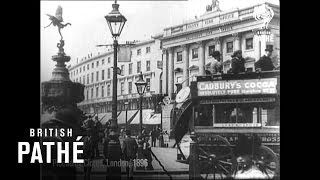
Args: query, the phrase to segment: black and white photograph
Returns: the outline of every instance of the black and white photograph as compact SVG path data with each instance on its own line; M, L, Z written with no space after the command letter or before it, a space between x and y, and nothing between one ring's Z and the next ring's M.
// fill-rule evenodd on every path
M41 180L95 180L116 179L120 180L147 179L194 179L280 179L280 0L180 0L154 1L148 0L52 1L40 0L40 74L41 78L40 97L40 116L39 127L28 128L26 137L41 138L38 143L18 142L18 163L40 164L39 175Z

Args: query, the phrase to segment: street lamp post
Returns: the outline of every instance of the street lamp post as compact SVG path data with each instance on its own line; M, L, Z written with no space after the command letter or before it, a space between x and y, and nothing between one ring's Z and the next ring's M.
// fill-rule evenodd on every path
M113 46L114 48L114 53L113 78L112 101L112 117L110 127L109 136L110 140L108 144L108 160L110 161L119 162L120 160L120 151L121 149L119 139L119 135L117 132L118 127L117 118L117 62L117 58L118 42L117 40L120 35L123 28L126 22L126 18L118 11L119 5L116 0L115 1L115 2L112 6L112 11L107 15L105 17L106 20L110 29L112 36L114 40ZM108 167L108 174L111 178L112 179L121 179L121 167L117 167L116 166L112 167Z
M135 84L137 88L137 91L140 96L140 133L142 133L142 107L143 95L147 85L147 82L144 81L143 78L142 72L140 72L139 78Z
M129 103L127 100L124 104L125 106L126 111L125 124L125 129L127 130L128 129L127 118L127 114Z

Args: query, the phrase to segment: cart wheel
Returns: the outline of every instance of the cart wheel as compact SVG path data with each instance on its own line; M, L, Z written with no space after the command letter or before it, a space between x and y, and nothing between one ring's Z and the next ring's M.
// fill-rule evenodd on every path
M198 148L200 168L200 174L203 179L217 179L215 178L221 179L230 178L232 175L236 166L233 150L228 140L218 135L216 135L212 137L212 141L208 142L199 142L199 146Z
M266 146L262 146L264 145L260 146L258 152L257 151L257 156L255 159L255 164L259 169L261 171L265 174L267 175L267 177L271 179L272 178L278 177L280 174L280 163L278 158L276 154L273 150Z

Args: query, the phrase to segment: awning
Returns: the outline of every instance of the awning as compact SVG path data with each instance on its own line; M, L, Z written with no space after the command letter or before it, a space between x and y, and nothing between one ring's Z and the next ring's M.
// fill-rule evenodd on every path
M111 112L109 113L100 113L99 112L98 117L100 121L103 125L110 119L112 118L112 113Z
M145 124L161 124L161 114L153 114L153 116L152 116L148 119L144 119L143 122Z
M126 118L126 111L123 111L118 117L118 124L125 124ZM138 111L136 110L128 110L127 113L127 120L129 123L130 118Z
M154 123L150 120L149 120L154 114L153 115L153 110L149 109L146 109L142 110L142 123L145 124L149 124L149 123L153 124ZM133 120L130 124L139 124L140 122L140 111L139 111Z

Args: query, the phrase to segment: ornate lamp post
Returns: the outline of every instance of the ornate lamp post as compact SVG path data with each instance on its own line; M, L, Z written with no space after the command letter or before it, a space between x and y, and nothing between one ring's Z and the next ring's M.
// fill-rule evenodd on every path
M127 115L129 104L129 102L127 101L124 103L126 111L125 124L125 128L127 131L128 127L127 120Z
M119 5L116 0L115 1L115 2L112 6L112 11L107 15L105 17L106 20L110 29L112 36L114 40L113 46L114 48L114 59L113 74L113 78L112 111L112 116L109 135L110 141L108 145L108 157L109 161L119 161L120 159L120 152L119 150L121 149L119 140L118 138L119 136L117 132L118 127L117 118L117 58L118 42L117 40L120 35L125 24L127 20L126 19L118 10L119 6ZM111 179L121 179L121 168L119 167L112 167L108 168L108 175L111 176Z
M140 96L140 133L142 133L142 105L143 95L147 85L147 82L144 81L143 78L142 72L140 72L139 78L135 84L137 88L137 91Z

